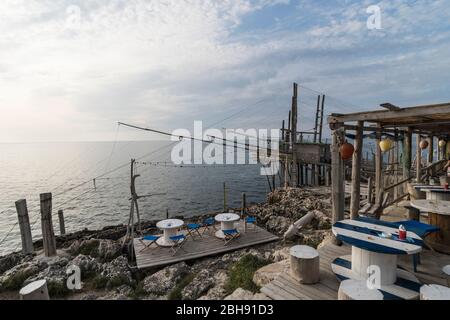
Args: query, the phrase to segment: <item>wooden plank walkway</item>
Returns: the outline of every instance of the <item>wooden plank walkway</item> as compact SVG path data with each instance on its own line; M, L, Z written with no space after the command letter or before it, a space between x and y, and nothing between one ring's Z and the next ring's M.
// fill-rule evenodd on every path
M247 232L243 232L243 223L238 223L237 227L241 234L239 238L231 242L225 246L223 240L217 238L213 235L205 233L202 238L196 237L196 240L193 240L189 237L187 241L174 257L170 248L161 248L154 245L151 248L141 251L144 247L138 239L134 239L134 246L136 254L136 262L138 270L147 268L167 265L189 260L220 254L244 248L279 240L279 238L271 233L259 227L249 226Z
M338 246L332 244L328 244L318 250L320 257L320 283L312 285L304 285L299 283L288 273L282 274L274 280L262 288L261 292L265 294L270 298L274 300L336 300L339 286L339 282L331 269L331 262L338 257L351 254L351 247L346 245ZM412 257L402 256L399 259L399 266L414 274L423 284L438 284L446 286L446 279L441 270L443 266L450 264L450 256L430 251L425 249L421 254L421 263L418 267L417 273L413 273Z

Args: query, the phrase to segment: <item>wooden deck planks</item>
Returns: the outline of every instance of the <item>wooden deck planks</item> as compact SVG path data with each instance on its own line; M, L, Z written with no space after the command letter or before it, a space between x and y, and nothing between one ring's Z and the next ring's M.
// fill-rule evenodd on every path
M180 262L219 254L237 250L255 245L267 243L279 240L279 238L271 233L259 227L255 231L252 226L244 233L242 223L236 225L241 232L241 236L237 239L225 246L223 240L217 238L213 235L204 233L203 239L198 237L194 240L188 238L182 249L179 250L175 256L172 256L172 251L168 248L161 248L153 246L141 252L143 246L138 239L134 239L134 246L136 254L136 262L138 270L147 268L167 265Z
M288 273L281 275L261 289L261 292L265 294L270 298L276 300L329 300L337 299L337 293L339 286L339 282L334 274L331 270L331 262L338 257L351 254L351 247L347 245L339 246L332 244L327 244L318 250L320 257L320 283L312 285L304 285L299 283ZM421 263L418 267L418 273L413 273L412 257L400 257L398 261L399 266L414 274L423 284L437 284L446 285L446 279L441 270L443 266L450 264L450 256L426 250L421 253Z

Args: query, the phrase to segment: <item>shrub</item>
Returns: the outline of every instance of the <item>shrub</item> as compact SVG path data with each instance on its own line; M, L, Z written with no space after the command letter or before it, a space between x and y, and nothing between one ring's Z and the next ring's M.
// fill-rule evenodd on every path
M189 274L182 279L169 294L168 296L168 300L182 300L182 291L186 286L192 282L195 277L195 274L191 273L192 274Z
M229 268L229 277L227 282L225 285L225 290L227 294L231 294L235 290L238 288L242 288L256 293L259 289L257 285L253 281L254 272L269 263L267 260L259 258L253 255L248 254L243 257Z

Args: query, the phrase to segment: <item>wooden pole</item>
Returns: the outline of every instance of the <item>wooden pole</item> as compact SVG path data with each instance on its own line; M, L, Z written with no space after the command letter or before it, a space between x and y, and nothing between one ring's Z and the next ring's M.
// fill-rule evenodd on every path
M298 180L297 157L296 151L297 131L297 107L298 87L297 83L294 83L293 86L292 109L292 116L291 133L292 153L293 157L292 176L292 181L296 184L298 185Z
M376 203L380 203L380 197L382 197L381 193L383 186L383 176L382 172L383 162L383 157L382 152L380 147L381 137L381 132L377 130L376 137L376 142L375 171L375 191Z
M15 202L16 209L18 216L19 226L21 235L22 247L22 254L29 254L33 253L34 249L33 247L32 236L26 200L22 199Z
M357 219L360 206L360 191L361 169L362 158L363 138L363 127L364 123L362 121L358 121L357 125L359 129L356 131L355 144L355 149L353 154L352 167L352 191L351 196L350 211L351 219Z
M402 154L403 158L403 176L405 179L410 177L411 175L411 166L412 150L411 145L412 147L412 129L408 126L407 130L404 135L403 152Z
M227 212L228 208L227 207L227 195L226 186L226 182L224 182L223 185L223 202L224 212Z
M343 220L344 216L344 190L343 169L343 161L340 156L339 147L339 137L337 137L343 133L340 131L334 130L332 134L331 157L331 163L332 203L332 222L334 223L338 221Z
M319 129L319 143L322 143L323 125L324 109L325 98L325 95L322 95L321 110L320 122Z
M373 182L372 177L369 177L368 180L368 203L373 203Z
M242 193L242 205L241 214L241 218L243 218L246 212L246 194L244 193Z
M416 143L416 180L419 184L420 183L422 179L421 176L421 169L422 151L420 147L421 137L421 135L419 134L417 134Z
M57 254L56 246L56 242L53 225L52 218L52 193L44 193L40 195L40 201L41 221L43 241L44 252L45 256L49 257Z
M320 95L318 95L317 100L317 106L316 111L315 124L314 131L313 142L315 143L317 142L318 134L319 117L320 115Z
M64 235L66 234L65 225L63 210L59 210L58 213L59 223L60 235Z

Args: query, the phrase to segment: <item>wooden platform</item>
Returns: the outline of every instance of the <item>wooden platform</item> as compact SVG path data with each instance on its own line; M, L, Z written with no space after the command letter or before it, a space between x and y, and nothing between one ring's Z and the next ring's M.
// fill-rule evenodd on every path
M167 265L180 262L224 253L244 248L279 240L279 238L271 233L259 227L255 230L253 225L249 225L247 232L243 232L242 224L237 224L238 230L242 233L238 239L234 240L225 246L223 240L217 238L213 235L205 233L202 238L196 237L196 241L189 237L187 241L174 257L170 248L161 248L153 246L149 249L142 251L143 245L136 238L134 241L134 246L136 254L137 269L143 269L147 268Z
M319 249L320 259L320 274L321 278L319 284L309 285L300 284L287 273L281 275L261 289L261 292L265 294L270 298L276 300L336 300L339 286L339 282L331 269L331 262L336 258L345 255L351 254L351 247L346 245L342 246L337 246L332 244L328 244ZM418 267L417 273L413 273L412 257L402 256L399 259L399 266L411 272L424 284L438 284L446 286L446 279L441 270L443 266L450 264L450 256L433 252L425 249L421 254L421 263Z

